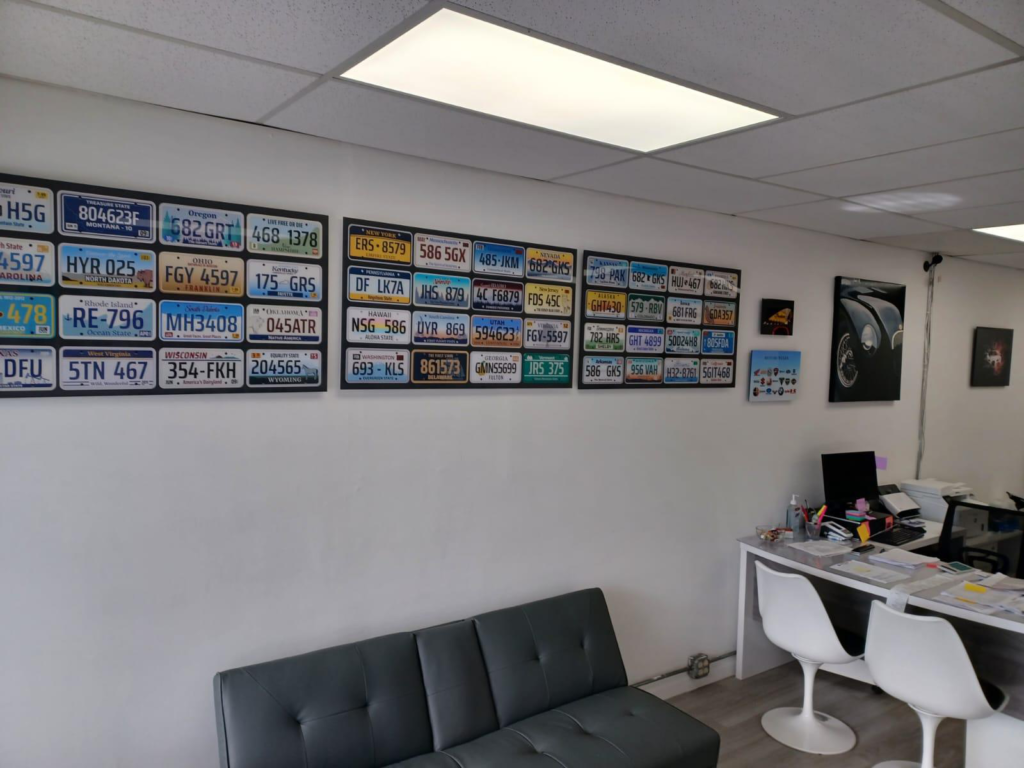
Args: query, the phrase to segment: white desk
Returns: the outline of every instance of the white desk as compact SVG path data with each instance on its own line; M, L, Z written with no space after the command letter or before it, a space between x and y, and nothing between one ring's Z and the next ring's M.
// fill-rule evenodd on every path
M967 731L967 768L1021 768L1020 756L1024 750L1024 618L1003 612L987 616L934 600L946 587L941 586L909 596L907 612L941 615L952 621L959 631L980 674L1001 686L1010 694L1011 700L1004 712L988 720L969 723ZM810 577L829 608L841 607L840 615L859 625L846 627L864 634L871 600L887 598L890 588L830 568L833 564L854 559L868 560L866 555L842 554L830 557L815 557L793 548L784 542L768 543L752 536L740 540L739 598L736 677L744 679L789 662L793 658L772 644L764 634L757 605L754 559L762 559L776 569L801 573ZM823 670L869 682L871 677L862 663L838 666L826 665ZM938 572L933 568L919 568L898 584L907 584L933 576ZM927 546L930 531L924 539L911 543L914 548Z

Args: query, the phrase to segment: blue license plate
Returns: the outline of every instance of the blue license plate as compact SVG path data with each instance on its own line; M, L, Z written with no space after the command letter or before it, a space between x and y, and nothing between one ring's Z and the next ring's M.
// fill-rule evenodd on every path
M469 346L469 330L470 324L469 315L461 314L426 312L415 312L413 316L413 340L416 345L457 346Z
M25 391L45 391L55 389L57 380L56 353L53 347L9 346L11 347L0 347L0 392Z
M152 202L135 199L62 191L58 195L59 232L64 235L104 239L111 239L150 243L155 241L156 206Z
M260 298L280 300L317 301L323 297L322 270L319 265L300 264L272 261L254 260L250 259L247 264L247 293L250 298Z
M665 329L661 327L639 326L628 325L626 336L626 352L636 354L660 354L664 353Z
M467 277L426 273L418 273L414 275L413 286L413 301L416 306L445 308L450 309L470 309L471 280Z
M299 388L320 386L322 378L322 354L315 350L250 350L247 354L247 385L254 388L278 387Z
M479 241L475 241L474 246L474 272L513 277L523 277L525 270L525 251L524 247Z
M408 305L411 301L411 287L412 281L410 272L397 270L356 267L348 267L348 295L350 301Z
M668 267L664 265L634 261L630 265L630 273L629 288L636 290L649 290L663 292L667 291L668 275Z
M518 348L522 347L523 322L522 318L508 317L498 317L475 315L472 318L471 338L473 347L487 347Z
M111 348L65 347L60 350L60 388L67 391L94 390L139 390L154 389L156 385L157 370L155 350L150 348Z
M59 300L60 336L65 339L113 340L132 341L155 339L155 323L156 305L152 299L140 299L62 295Z
M169 301L160 301L160 340L165 341L218 341L236 343L241 343L244 336L245 324L244 307L240 304L203 302Z
M160 226L160 243L167 245L234 251L241 251L244 244L245 219L242 212L194 206L177 205L162 203L159 210Z
M409 384L410 360L410 352L406 349L366 349L349 347L346 351L345 381L352 384Z
M716 355L731 356L735 354L735 331L703 329L702 334L701 354L705 355Z
M586 271L586 280L589 285L596 286L603 286L617 288L627 288L629 283L629 260L596 256L590 255L587 260Z
M664 367L664 384L698 384L700 380L700 362L698 358L684 358L666 357Z
M472 308L477 311L523 312L524 304L524 287L522 283L480 279L474 279L472 287Z
M28 338L37 339L54 337L54 300L52 296L35 294L0 293L0 338Z

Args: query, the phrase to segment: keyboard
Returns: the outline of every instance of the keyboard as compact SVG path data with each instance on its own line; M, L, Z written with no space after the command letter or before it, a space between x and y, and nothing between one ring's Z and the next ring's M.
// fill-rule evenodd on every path
M876 543L897 547L899 547L917 540L921 538L925 535L925 531L901 526L891 529L875 536L870 540Z

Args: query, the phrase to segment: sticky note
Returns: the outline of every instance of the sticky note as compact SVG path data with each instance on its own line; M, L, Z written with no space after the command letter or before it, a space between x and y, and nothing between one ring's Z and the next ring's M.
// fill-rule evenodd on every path
M988 591L985 587L977 585L970 583L965 583L964 588L966 591L980 593L984 593Z
M863 523L856 529L862 543L866 543L870 537L870 529L867 523Z
M877 470L886 470L888 462L887 457L879 456L876 455L875 460Z

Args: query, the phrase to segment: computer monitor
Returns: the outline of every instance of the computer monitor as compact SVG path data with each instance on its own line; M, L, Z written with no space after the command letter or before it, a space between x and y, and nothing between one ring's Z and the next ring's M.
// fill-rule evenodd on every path
M858 499L877 500L879 495L874 451L860 452L822 454L821 459L826 503L831 505L853 503Z

